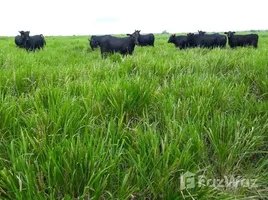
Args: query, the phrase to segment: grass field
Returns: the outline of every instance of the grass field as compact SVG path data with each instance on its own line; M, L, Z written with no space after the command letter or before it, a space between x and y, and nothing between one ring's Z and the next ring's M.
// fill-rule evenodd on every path
M92 52L88 44L88 37L81 36L67 37L45 37L47 44L44 50L33 53L15 47L14 38L0 36L0 199L20 200L45 199L200 199L268 199L268 37L268 33L259 33L259 48L217 49L197 49L176 50L173 44L167 44L168 35L156 35L155 47L136 47L133 56L121 57L118 53L103 60L98 49ZM186 171L194 174L192 178L182 177ZM201 176L202 185L197 183Z

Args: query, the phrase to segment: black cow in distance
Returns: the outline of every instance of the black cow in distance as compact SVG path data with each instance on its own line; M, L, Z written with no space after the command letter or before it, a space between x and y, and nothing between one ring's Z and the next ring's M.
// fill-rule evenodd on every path
M138 40L139 44L138 46L154 46L155 37L154 36L152 33L148 34L140 34L140 30L135 30L134 34L136 31L139 35L139 36ZM131 34L127 34L128 37Z
M176 48L184 49L188 47L188 43L187 36L177 36L174 34L172 34L169 38L168 43L172 43L174 44Z
M232 48L248 46L253 46L255 48L259 47L258 46L258 37L260 37L256 34L239 35L235 35L236 32L232 32L231 31L223 33L226 34L228 38L228 42L230 47Z
M208 35L212 36L216 36L217 37L217 41L216 42L215 47L226 47L227 39L225 35L222 35L218 33L208 34L206 34L206 32L198 30L198 34L201 36Z
M23 47L28 51L35 51L36 49L40 49L44 47L46 44L46 42L44 36L42 34L38 35L30 36L30 31L20 31L23 43Z
M97 48L98 48L100 43L108 38L113 37L110 35L102 35L100 36L92 35L90 39L87 40L89 40L89 44L92 50L96 49Z
M24 48L23 41L23 39L21 35L16 35L18 36L14 36L16 37L14 38L16 46L20 48ZM20 34L25 31L19 31Z
M123 55L132 55L134 50L135 46L139 44L138 42L139 32L135 31L133 34L129 34L129 36L124 38L112 37L106 38L106 40L102 40L99 44L100 46L102 59L103 58L108 54L111 53L119 53Z

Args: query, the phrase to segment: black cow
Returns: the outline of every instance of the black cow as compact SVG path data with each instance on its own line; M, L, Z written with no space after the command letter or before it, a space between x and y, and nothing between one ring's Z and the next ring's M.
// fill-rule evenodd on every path
M104 41L108 38L113 37L110 35L106 35L98 36L94 35L89 39L87 40L89 40L89 44L92 50L93 50L99 47L99 44L103 41Z
M19 35L18 34L15 38L15 43L17 47L22 48L24 47L22 37Z
M206 33L206 32L199 30L198 29L198 34L201 35L205 35Z
M172 43L176 46L175 47L182 49L184 49L188 47L188 43L187 36L177 36L174 34L172 34L169 39L168 42L168 43Z
M205 33L207 32L203 31L198 30L198 34L201 35L206 35L204 34L208 35L219 36L221 34L217 33L207 34Z
M31 50L29 51L35 51L36 49L40 49L44 47L45 44L46 46L46 42L43 35L42 34L38 35L30 36L30 31L20 31L23 42L23 46L27 51Z
M227 39L225 35L222 35L218 33L215 33L211 34L207 34L211 36L216 36L217 38L217 40L215 46L215 47L219 46L217 47L225 47L227 42ZM200 36L207 35L206 32L198 30L198 33Z
M102 58L104 58L107 53L115 53L117 52L123 55L128 55L126 54L132 55L134 50L135 46L139 44L138 42L139 32L135 31L133 34L129 34L129 37L124 38L110 37L106 38L106 40L102 40L99 44L100 45L101 53Z
M258 35L256 34L240 35L233 35L237 32L233 32L229 31L230 32L224 32L224 34L226 34L228 38L228 42L230 47L233 48L240 46L247 46L251 45L255 48L259 47L258 46Z
M220 42L222 38L218 35L202 35L190 33L188 34L187 35L187 39L190 47L197 47L208 48L212 48L219 47L220 46Z
M152 33L148 34L141 35L140 32L140 30L135 30L135 32L138 32L139 36L138 40L139 44L138 46L154 46L155 37L154 36ZM128 33L127 35L129 35Z

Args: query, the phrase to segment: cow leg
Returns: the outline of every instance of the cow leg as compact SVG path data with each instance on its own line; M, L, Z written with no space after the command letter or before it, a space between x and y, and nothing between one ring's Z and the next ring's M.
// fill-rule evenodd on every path
M27 52L31 51L31 47L25 47L25 48Z
M108 54L107 52L101 52L101 56L103 60L104 59L107 58Z
M103 60L105 57L105 52L103 48L101 48L101 56Z
M258 47L258 43L256 42L254 42L253 45L254 48L257 48Z
M34 49L34 46L30 46L29 49L31 51L35 50Z

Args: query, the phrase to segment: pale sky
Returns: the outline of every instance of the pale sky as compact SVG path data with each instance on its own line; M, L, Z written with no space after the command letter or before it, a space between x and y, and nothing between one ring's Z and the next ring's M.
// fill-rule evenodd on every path
M165 0L161 1L157 0L79 0L47 0L43 1L37 0L0 0L0 36L14 36L18 34L18 30L27 30L31 31L31 35L37 34L52 35L79 35L132 33L136 29L141 30L141 33L159 33L166 29L169 33L194 32L201 30L209 32L216 31L263 29L268 29L268 14L267 10L268 4L268 0Z

